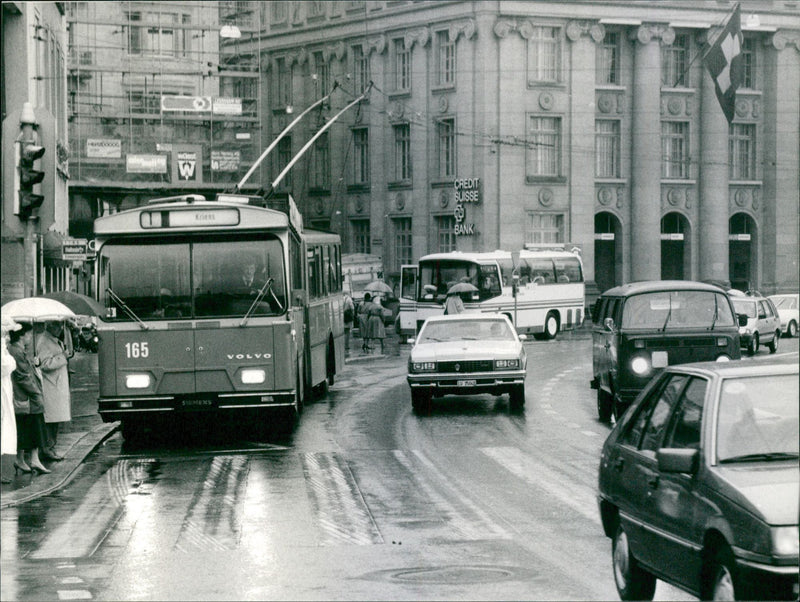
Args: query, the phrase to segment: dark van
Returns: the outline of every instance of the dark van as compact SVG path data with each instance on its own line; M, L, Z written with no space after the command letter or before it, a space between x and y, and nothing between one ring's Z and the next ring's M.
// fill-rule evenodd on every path
M591 387L597 390L597 408L600 421L609 422L612 414L618 419L653 376L669 365L711 360L724 361L741 358L738 323L731 301L725 291L714 285L690 281L647 281L627 284L604 291L595 305L593 315L593 376Z

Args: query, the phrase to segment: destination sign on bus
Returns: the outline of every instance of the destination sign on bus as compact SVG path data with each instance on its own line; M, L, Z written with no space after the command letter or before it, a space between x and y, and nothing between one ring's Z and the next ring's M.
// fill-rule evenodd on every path
M239 224L239 211L234 208L206 209L196 208L198 209L166 210L157 210L141 212L141 228L181 228L203 226L235 226Z

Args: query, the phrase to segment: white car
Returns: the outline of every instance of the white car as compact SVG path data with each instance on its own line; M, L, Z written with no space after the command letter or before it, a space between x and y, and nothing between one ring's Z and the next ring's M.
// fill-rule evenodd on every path
M791 294L778 294L769 296L776 308L780 317L782 332L788 337L796 337L798 333L798 324L800 324L800 319L798 315L800 303L800 294L796 293Z
M407 380L411 388L412 406L416 412L429 408L431 398L450 394L461 395L473 395L483 393L498 395L508 393L512 409L520 409L525 403L526 354L523 343L527 336L517 334L509 319L501 314L462 313L429 317L423 324L416 339L411 340L414 344L409 356Z
M740 339L741 347L747 350L750 355L755 355L758 351L761 344L765 343L771 353L775 353L778 349L781 330L781 325L779 315L772 301L767 297L739 294L735 295L728 292L737 315L741 317L747 317L744 326L740 321Z

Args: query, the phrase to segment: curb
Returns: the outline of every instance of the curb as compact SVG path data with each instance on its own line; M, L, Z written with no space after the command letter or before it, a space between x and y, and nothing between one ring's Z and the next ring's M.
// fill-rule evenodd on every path
M120 427L118 422L100 424L85 434L72 445L57 468L50 473L33 477L30 487L24 487L4 494L0 503L0 509L12 507L49 494L65 485L77 474L85 459L95 448L111 436Z

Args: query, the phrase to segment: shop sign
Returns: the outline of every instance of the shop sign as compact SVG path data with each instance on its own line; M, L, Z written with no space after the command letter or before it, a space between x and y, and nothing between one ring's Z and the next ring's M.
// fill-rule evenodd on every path
M88 239L66 239L62 241L62 260L67 261L84 261L87 259L88 247Z
M203 161L202 148L198 145L174 145L172 156L172 179L174 182L203 183L202 167Z
M162 112L175 111L202 112L210 112L212 107L212 101L211 97L203 96L191 96L161 95L161 108Z
M121 139L86 139L86 152L88 158L96 158L117 159L121 158Z
M240 164L240 151L221 151L211 150L211 171L230 172L235 172L239 170Z
M126 155L126 169L127 173L167 173L167 159L166 155L132 154Z
M242 102L241 98L229 97L219 97L213 99L212 113L222 115L242 115Z

